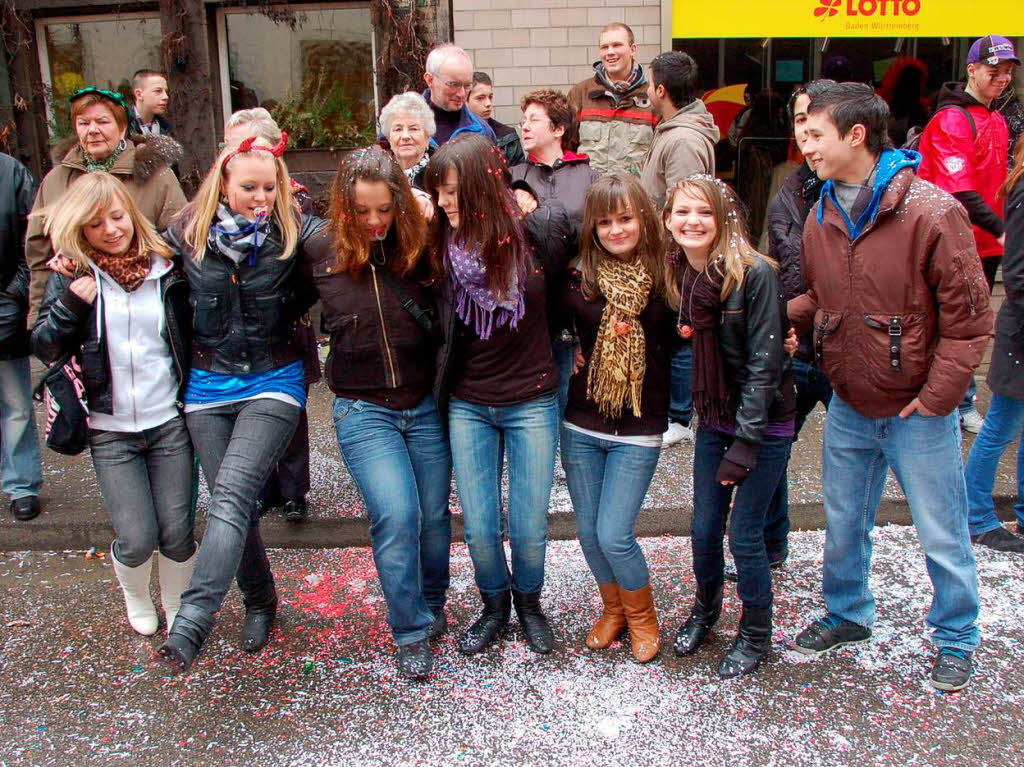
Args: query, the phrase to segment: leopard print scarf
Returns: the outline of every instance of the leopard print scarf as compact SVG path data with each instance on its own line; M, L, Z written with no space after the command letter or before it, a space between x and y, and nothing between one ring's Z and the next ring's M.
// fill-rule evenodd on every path
M151 268L151 259L149 253L140 252L138 240L134 238L127 252L120 255L109 255L90 247L86 249L85 255L103 272L111 278L127 292L133 292L143 283Z
M641 261L629 263L613 258L605 258L598 264L596 272L597 284L606 301L590 362L587 380L587 397L598 405L599 412L604 418L619 419L627 399L635 417L641 417L641 397L645 368L645 336L639 317L647 304L652 283L652 276Z

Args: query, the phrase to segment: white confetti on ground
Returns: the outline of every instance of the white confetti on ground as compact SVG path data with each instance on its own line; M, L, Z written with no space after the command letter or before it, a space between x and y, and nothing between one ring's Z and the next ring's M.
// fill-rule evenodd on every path
M714 642L692 658L678 659L666 648L655 662L639 667L622 645L595 654L582 645L600 602L576 542L564 541L549 546L544 602L560 643L554 654L543 658L528 651L517 632L479 657L458 655L451 633L435 647L435 675L425 684L411 684L397 677L381 592L366 549L270 552L284 603L280 629L265 652L249 657L236 647L242 609L234 589L192 675L169 679L151 667L148 656L160 641L130 635L107 563L72 555L19 554L0 558L0 627L7 626L0 638L0 765L42 764L479 765L632 765L665 764L738 765L900 765L1021 764L1020 707L1024 702L1021 643L1024 638L1023 560L979 549L983 636L975 682L961 695L938 694L926 684L933 652L923 620L931 595L921 552L911 528L889 527L876 530L873 586L880 608L873 641L813 661L787 649L796 633L821 611L819 580L823 532L792 535L790 562L776 576L775 652L753 677L721 683L713 672L735 628L738 606L731 586ZM693 591L688 538L644 539L667 641L685 614ZM449 616L455 633L474 619L478 604L465 546L453 547Z

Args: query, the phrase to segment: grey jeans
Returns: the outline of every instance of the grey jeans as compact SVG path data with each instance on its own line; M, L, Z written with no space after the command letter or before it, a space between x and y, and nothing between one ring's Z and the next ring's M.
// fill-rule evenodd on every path
M224 405L187 414L186 421L211 493L206 527L189 587L182 596L182 604L174 626L175 632L187 634L198 646L209 633L231 581L235 575L247 608L267 607L275 598L273 577L258 527L259 518L255 511L255 500L292 436L301 411L297 406L272 399L262 398Z
M192 509L194 478L194 461L192 445L183 417L179 415L161 425L138 432L91 430L89 437L92 459L101 492L115 530L114 555L125 566L136 567L144 563L157 547L165 557L182 563L195 552Z

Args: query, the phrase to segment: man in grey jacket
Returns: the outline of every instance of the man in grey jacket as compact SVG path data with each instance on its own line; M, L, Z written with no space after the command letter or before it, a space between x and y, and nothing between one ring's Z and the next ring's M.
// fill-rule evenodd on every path
M654 58L650 66L651 79L648 85L648 94L654 113L659 119L642 171L640 181L659 214L666 201L667 192L680 180L696 173L713 175L715 171L714 148L720 136L717 126L697 94L698 69L694 60L685 52L664 52ZM692 351L689 343L684 343L672 358L670 420L663 437L663 447L669 447L683 440L692 441L694 437L689 425L692 414L691 378L692 374Z
M648 84L648 94L654 113L660 118L641 173L641 183L658 210L664 205L667 191L679 180L696 173L713 175L715 171L714 148L721 135L711 115L697 95L698 68L695 61L685 52L672 51L663 53L654 58L650 66L651 78Z

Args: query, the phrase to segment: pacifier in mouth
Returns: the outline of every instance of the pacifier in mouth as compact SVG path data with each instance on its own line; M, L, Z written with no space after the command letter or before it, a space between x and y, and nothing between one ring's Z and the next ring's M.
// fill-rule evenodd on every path
M388 231L388 227L374 227L376 228L371 228L370 233L371 238L377 241L383 241L386 237Z
M261 206L259 207L253 208L253 212L254 216L259 217L263 217L267 215L268 209L266 206Z

